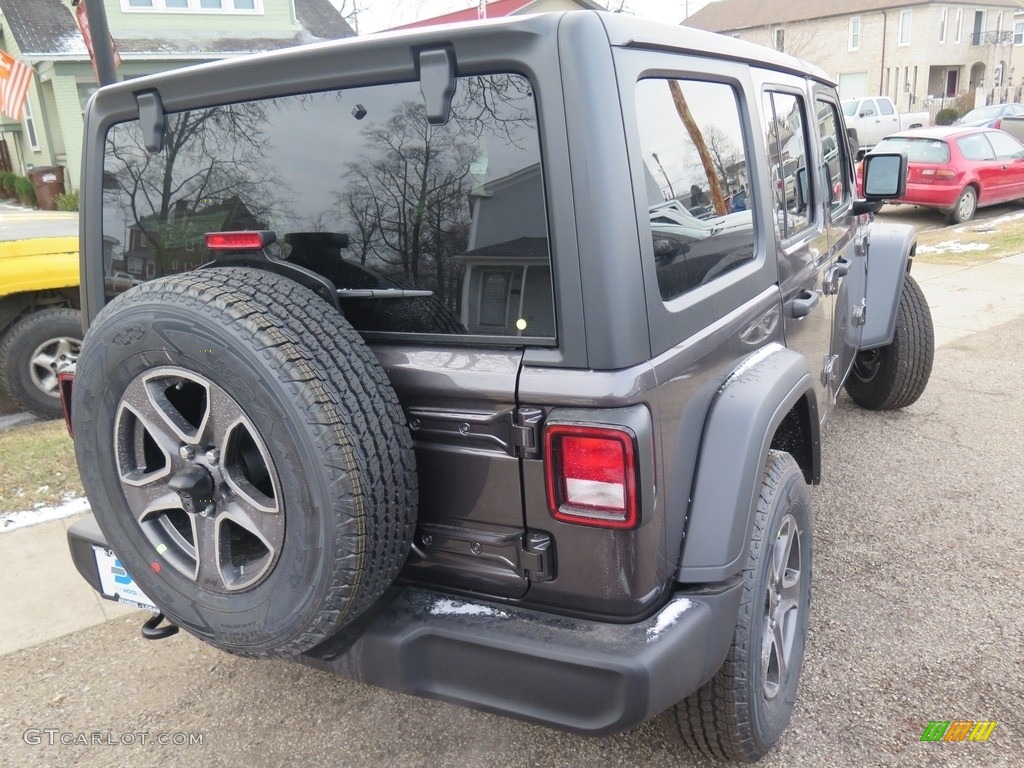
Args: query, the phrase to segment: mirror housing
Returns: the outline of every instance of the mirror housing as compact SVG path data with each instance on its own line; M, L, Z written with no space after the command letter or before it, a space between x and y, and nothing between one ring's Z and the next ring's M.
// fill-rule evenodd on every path
M906 192L908 160L905 152L888 152L876 153L872 152L864 155L862 173L863 182L862 189L863 199L855 201L854 212L857 215L870 212L877 212L885 201L902 198Z

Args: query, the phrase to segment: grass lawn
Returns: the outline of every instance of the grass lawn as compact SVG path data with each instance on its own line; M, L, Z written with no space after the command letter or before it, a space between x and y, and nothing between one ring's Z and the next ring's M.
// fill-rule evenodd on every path
M59 504L71 497L84 496L84 491L80 481L72 442L62 419L26 425L0 431L0 513L27 510L40 506L51 506Z
M972 222L960 226L922 231L918 237L917 259L931 263L969 265L984 263L1024 252L1024 211Z

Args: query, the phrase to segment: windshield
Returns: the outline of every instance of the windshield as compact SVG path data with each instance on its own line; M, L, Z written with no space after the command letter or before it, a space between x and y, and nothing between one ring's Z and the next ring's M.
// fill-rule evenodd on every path
M842 107L844 115L848 117L851 117L855 115L857 106L859 102L856 100L848 100L842 102Z
M977 120L993 119L1000 116L1003 110L1003 105L990 106L974 109L965 114L960 121L967 122Z
M928 163L946 163L950 160L949 148L945 141L928 138L890 137L884 139L874 148L873 152L890 152L901 151L906 152L909 162Z

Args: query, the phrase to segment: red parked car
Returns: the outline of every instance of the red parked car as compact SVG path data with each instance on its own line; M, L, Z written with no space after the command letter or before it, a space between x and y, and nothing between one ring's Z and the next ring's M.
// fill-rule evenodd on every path
M909 165L905 197L895 202L935 208L946 214L951 223L962 223L974 217L977 208L1024 198L1024 145L1012 136L1000 130L972 127L950 126L909 130L885 138L872 150L877 152L902 151L908 155Z

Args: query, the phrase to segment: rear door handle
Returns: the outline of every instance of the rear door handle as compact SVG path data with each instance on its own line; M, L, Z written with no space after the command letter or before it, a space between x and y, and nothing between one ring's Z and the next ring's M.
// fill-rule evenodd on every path
M790 317L796 319L809 315L817 305L820 299L820 295L818 292L805 289L796 297L789 302L789 311Z

